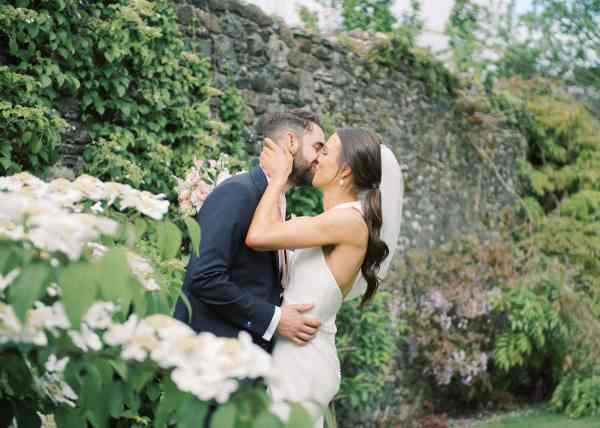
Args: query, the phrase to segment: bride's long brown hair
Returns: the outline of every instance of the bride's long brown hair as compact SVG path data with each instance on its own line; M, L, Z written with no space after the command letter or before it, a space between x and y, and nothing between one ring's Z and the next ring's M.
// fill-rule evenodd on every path
M340 139L342 148L340 156L340 164L349 166L352 172L354 191L365 196L362 202L364 217L368 227L368 241L366 254L360 270L367 283L367 289L361 301L361 309L373 297L380 284L380 280L377 275L380 265L390 252L387 244L379 237L383 221L382 214L380 185L382 178L381 153L381 142L377 135L370 130L363 128L343 128L336 132Z

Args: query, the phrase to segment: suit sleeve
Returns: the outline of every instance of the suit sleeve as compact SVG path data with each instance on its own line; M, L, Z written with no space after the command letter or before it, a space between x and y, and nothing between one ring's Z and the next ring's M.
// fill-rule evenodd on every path
M275 306L254 296L238 284L233 283L229 276L229 270L239 250L244 243L246 234L253 214L253 206L250 191L242 184L230 181L216 187L206 200L197 217L201 230L201 239L199 256L192 255L190 266L189 290L194 297L213 309L214 313L243 330L248 330L260 336L264 334L274 316Z

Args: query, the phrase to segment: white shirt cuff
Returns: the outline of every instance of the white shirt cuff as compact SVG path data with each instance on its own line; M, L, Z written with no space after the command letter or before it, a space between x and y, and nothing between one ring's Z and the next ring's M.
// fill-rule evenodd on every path
M262 338L267 341L270 341L275 333L281 317L281 311L280 307L276 306L275 305L275 310L271 321L266 331L263 335Z

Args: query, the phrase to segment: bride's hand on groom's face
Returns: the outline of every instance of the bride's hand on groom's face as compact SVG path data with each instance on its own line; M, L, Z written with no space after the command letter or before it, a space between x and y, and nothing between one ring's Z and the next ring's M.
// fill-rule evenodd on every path
M308 317L302 314L310 309L314 306L311 304L297 304L293 305L286 305L281 307L281 316L279 324L277 328L279 335L283 336L300 346L304 346L313 339L321 324L318 319Z
M266 137L260 159L260 164L271 180L284 183L286 182L292 170L293 162L293 157L288 148L282 148L270 139Z

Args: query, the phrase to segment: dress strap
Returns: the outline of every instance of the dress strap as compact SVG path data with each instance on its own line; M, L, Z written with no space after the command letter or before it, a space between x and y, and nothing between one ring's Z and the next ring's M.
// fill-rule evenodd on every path
M340 204L333 207L332 209L337 209L352 208L358 210L361 215L364 215L361 201L356 200L358 201L353 201L345 203Z

